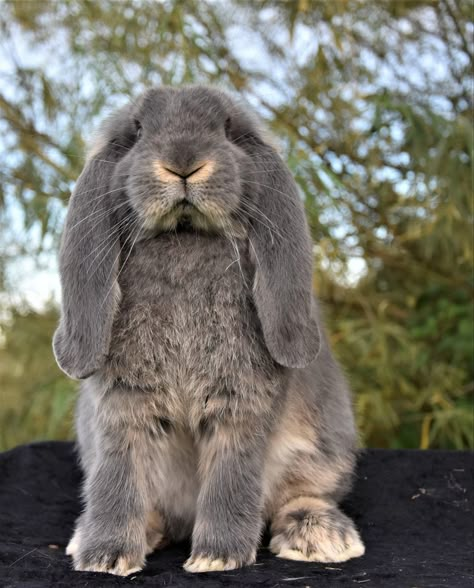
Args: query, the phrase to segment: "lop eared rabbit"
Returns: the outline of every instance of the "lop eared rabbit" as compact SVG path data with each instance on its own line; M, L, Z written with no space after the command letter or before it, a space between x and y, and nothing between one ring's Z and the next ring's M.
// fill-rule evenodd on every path
M143 568L146 555L169 542L192 536L192 552L184 567L189 572L228 570L254 563L264 523L271 523L271 550L279 557L302 561L339 562L363 555L365 549L351 520L336 506L350 486L355 460L356 436L348 387L330 351L312 295L312 248L302 204L290 172L265 137L253 116L224 92L203 87L162 88L148 90L139 100L118 111L103 125L71 198L60 254L63 300L61 321L54 337L54 351L60 367L71 377L83 380L77 410L78 447L85 476L83 490L84 508L67 549L76 570L106 572L125 576Z

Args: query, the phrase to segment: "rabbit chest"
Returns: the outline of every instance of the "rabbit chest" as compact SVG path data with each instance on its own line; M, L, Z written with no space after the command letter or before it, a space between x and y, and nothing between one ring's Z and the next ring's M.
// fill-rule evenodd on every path
M253 273L246 241L230 241L222 237L181 232L166 234L140 242L134 247L120 275L121 301L114 324L106 370L109 381L148 395L161 415L185 419L195 411L201 414L204 407L221 411L227 408L242 410L263 407L262 394L269 401L276 392L281 369L276 365L267 351L251 295Z

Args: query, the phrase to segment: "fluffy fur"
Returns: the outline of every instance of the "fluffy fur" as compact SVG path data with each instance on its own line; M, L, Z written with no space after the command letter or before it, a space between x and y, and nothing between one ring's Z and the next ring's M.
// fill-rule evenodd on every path
M127 575L144 567L145 555L169 542L192 536L192 553L184 568L191 572L233 569L254 562L263 526L268 521L273 533L271 548L278 556L314 561L344 561L365 551L353 524L336 506L349 487L354 466L356 438L348 387L330 352L311 289L312 262L311 243L302 205L293 178L252 115L226 94L207 87L149 89L139 100L117 112L102 127L71 199L60 254L64 310L53 342L57 361L66 374L83 380L77 411L78 445L85 474L83 510L68 548L76 569Z

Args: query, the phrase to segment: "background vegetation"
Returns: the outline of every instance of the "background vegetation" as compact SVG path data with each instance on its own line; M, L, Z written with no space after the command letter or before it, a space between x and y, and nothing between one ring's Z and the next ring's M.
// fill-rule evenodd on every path
M213 83L236 92L254 106L281 141L282 148L304 196L315 244L315 287L324 304L333 345L352 382L363 443L374 447L473 447L473 216L472 183L473 4L468 0L411 1L301 0L286 1L254 0L122 0L18 1L1 3L0 174L0 448L34 439L70 437L75 384L67 380L54 364L50 344L57 317L55 254L67 200L83 163L84 142L101 116L151 84Z

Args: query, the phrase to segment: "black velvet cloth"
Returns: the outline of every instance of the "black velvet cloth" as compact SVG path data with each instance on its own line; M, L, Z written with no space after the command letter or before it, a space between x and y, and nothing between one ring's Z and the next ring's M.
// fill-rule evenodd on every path
M46 442L19 447L0 455L0 586L28 588L59 587L162 586L233 587L264 586L269 588L301 586L381 588L473 587L473 454L466 452L369 450L361 455L354 489L343 508L356 522L366 546L366 556L345 563L333 564L293 562L276 558L263 546L259 551L256 565L236 571L192 575L183 571L182 566L189 552L189 544L176 545L150 555L144 572L124 578L103 574L74 572L64 550L71 534L74 521L79 512L78 491L81 477L71 443Z

